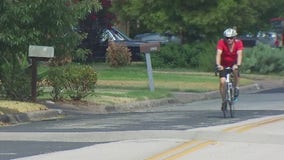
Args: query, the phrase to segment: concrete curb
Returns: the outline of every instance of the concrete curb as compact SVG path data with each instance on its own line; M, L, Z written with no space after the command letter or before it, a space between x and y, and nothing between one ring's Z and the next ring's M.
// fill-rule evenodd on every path
M178 101L174 98L164 98L162 99L152 100L142 101L126 104L118 104L111 106L104 106L104 110L105 108L106 112L110 113L119 112L117 113L124 112L134 112L132 111L138 112L138 111L147 109L162 105L178 103Z
M220 98L220 94L219 91L210 91L212 92L201 93L197 93L179 92L174 92L173 95L176 100L181 103L188 103L196 101L201 100L211 99ZM259 84L255 83L255 84L240 87L240 92L243 93L255 92L259 91L262 88Z
M12 123L12 124L24 122L34 121L38 121L50 119L56 118L60 117L63 113L63 111L59 109L47 109L49 110L37 111L23 113L11 114L1 115L0 117L0 121L6 123Z
M51 104L52 103L46 103L44 104L50 108L60 108L62 109L64 113L68 114L69 113L74 114L78 113L79 114L99 114L118 113L137 112L141 111L158 106L169 104L179 103L174 97L172 98L167 98L151 100L133 102L133 103L118 104L108 105L100 105L84 104L86 105L78 104L64 104L58 103L60 104L55 103Z

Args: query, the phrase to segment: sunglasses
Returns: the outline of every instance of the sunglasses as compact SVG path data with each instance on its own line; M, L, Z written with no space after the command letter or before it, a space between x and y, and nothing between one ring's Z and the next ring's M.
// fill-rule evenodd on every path
M227 39L231 39L231 40L235 38L233 37L224 37Z

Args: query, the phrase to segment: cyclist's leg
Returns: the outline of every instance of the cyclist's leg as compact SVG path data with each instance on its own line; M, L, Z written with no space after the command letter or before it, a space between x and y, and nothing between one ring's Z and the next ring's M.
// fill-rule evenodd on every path
M222 72L221 70L219 74L220 80L219 85L219 89L222 100L222 108L220 109L224 110L222 109L227 106L225 106L226 104L226 77L225 79L226 74L224 70L222 70Z
M225 98L226 87L225 84L226 86L226 81L225 77L221 77L220 80L219 88L222 100L225 101L226 96Z
M240 74L238 69L233 71L234 75L234 87L239 87L239 82Z
M235 70L233 71L234 75L234 95L236 99L239 95L239 87L240 75L239 70Z

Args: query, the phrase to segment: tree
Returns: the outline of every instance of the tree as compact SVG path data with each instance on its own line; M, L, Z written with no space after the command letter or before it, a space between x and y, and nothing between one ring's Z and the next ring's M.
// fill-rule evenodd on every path
M100 9L100 3L96 0L43 0L19 1L3 0L1 6L1 15L0 19L1 25L0 29L1 35L0 37L1 51L9 55L17 54L20 52L26 52L29 44L45 45L50 46L54 46L56 51L55 56L59 57L67 55L75 49L83 37L79 33L74 30L77 25L79 20L85 18L86 14L90 13L91 11Z
M111 0L100 0L100 1L102 5L102 9L98 11L93 11L84 19L80 21L80 30L86 33L87 33L87 37L83 40L82 47L83 48L89 49L93 51L97 50L96 49L96 45L97 47L100 42L101 44L100 39L104 29L109 28L113 25L113 21L115 18L114 14L109 11L109 9L111 6L112 5Z
M260 0L212 0L208 1L202 0L174 0L176 1L168 0L147 0L143 1L139 0L117 0L113 2L113 10L119 15L121 19L126 19L133 23L137 26L137 22L139 27L145 27L144 30L159 32L164 32L169 30L175 33L182 35L185 41L194 41L203 37L206 36L206 39L214 39L218 36L219 38L224 29L228 27L236 26L239 32L245 32L254 31L260 28L267 28L269 24L269 18L277 16L283 15L283 0L268 0L264 1Z
M21 0L0 0L0 46L1 50L0 65L0 77L3 91L5 95L13 99L24 99L24 97L19 97L24 92L28 92L22 89L23 92L17 92L23 85L20 83L28 83L30 80L22 81L17 81L19 74L22 76L31 76L26 73L28 65L27 58L29 44L37 45L52 46L55 48L55 54L56 58L77 56L78 53L82 53L82 57L86 52L75 52L83 37L85 35L75 31L80 19L84 19L87 14L93 11L98 11L101 7L100 3L96 0L31 0L27 1Z

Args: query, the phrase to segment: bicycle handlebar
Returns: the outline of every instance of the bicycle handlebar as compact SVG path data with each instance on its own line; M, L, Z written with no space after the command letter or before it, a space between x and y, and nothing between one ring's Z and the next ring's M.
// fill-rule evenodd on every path
M227 67L222 70L226 70L227 73L231 73L233 71L233 67ZM215 76L219 75L218 74L221 70L218 69L218 66L216 66L215 69Z

